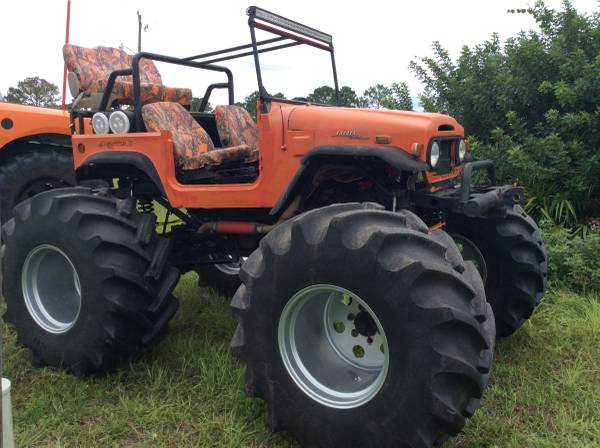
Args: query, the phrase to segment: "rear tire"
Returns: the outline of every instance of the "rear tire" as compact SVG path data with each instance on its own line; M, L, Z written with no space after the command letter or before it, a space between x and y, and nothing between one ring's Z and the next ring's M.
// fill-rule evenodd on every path
M478 272L466 268L452 240L433 237L424 223L411 212L388 213L374 204L339 204L310 211L282 224L267 235L241 268L242 284L232 300L232 312L239 322L232 343L233 354L246 363L246 393L268 401L268 424L273 431L288 430L306 447L438 447L451 435L456 435L477 409L491 369L493 350L493 331L489 327L491 313L482 290L471 285ZM381 339L383 358L368 345ZM332 309L342 317L330 324ZM340 306L349 306L349 314L336 312ZM356 300L361 307L351 309Z
M230 299L234 295L241 283L239 275L241 262L236 262L232 260L232 263L224 264L209 264L201 265L196 268L199 278L199 286L213 288L222 295ZM223 256L215 255L221 257Z
M485 284L486 296L492 307L495 315L497 335L502 338L511 335L527 321L543 298L548 276L548 254L539 229L534 220L518 205L508 208L506 218L467 218L463 216L452 216L448 222L448 232L467 238L474 244L483 257L487 273L487 278Z
M153 214L139 214L132 199L118 200L105 193L79 187L45 192L21 203L14 210L14 217L2 227L5 244L3 292L7 303L6 320L15 326L19 341L32 350L35 364L60 367L79 375L109 372L121 361L131 358L161 340L178 305L171 293L179 278L179 272L166 263L170 241L159 237L154 233L155 218Z
M2 223L6 222L12 215L13 208L22 201L44 191L59 188L63 188L75 185L74 169L72 156L69 150L58 150L42 146L37 150L26 150L9 159L0 166L0 217Z

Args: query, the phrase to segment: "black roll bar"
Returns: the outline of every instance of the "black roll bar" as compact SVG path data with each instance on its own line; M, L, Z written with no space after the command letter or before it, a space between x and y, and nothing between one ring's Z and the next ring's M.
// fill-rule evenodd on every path
M117 70L110 74L101 102L100 111L106 110L114 87L115 80L120 76L132 76L133 80L134 122L133 130L137 132L143 131L143 122L141 114L141 105L140 60L147 59L172 64L198 68L225 73L227 77L227 83L217 83L209 85L200 106L201 110L205 108L212 90L219 88L227 88L229 104L234 104L233 75L229 68L213 64L220 62L252 55L254 59L260 97L267 100L271 99L263 84L259 58L259 54L305 44L326 51L330 53L337 104L340 104L339 88L332 36L328 34L252 5L247 10L251 39L251 43L182 58L178 58L147 52L141 52L134 55L131 69ZM258 41L256 37L255 28L277 35L276 37ZM248 49L252 51L242 51Z
M134 130L137 132L143 132L143 122L141 114L141 109L142 105L141 98L140 71L139 67L141 59L148 59L156 61L197 68L226 73L227 78L228 100L230 104L234 104L234 96L233 75L230 69L220 66L208 64L204 62L196 62L153 53L141 52L134 55L132 64L133 74L134 119Z

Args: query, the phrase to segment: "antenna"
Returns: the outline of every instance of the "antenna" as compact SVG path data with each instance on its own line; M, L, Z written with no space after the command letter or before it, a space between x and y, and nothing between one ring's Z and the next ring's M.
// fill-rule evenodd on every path
M67 67L65 62L64 66L63 77L62 100L61 110L66 110L66 95L67 73ZM70 20L71 0L67 0L67 8L66 25L66 29L65 44L69 43Z

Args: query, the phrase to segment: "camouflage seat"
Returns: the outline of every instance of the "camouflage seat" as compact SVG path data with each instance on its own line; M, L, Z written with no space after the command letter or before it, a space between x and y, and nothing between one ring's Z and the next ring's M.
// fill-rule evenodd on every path
M258 160L258 135L259 137L258 127L250 115L244 108L234 105L224 105L215 107L215 118L218 131L222 144L226 147L231 146L246 145L250 147L256 160Z
M107 47L86 48L68 44L63 47L64 60L69 72L69 86L72 94L78 103L84 100L81 106L86 107L97 108L103 93L107 85L110 74L115 70L132 68L132 56L119 49ZM152 60L142 59L140 66L141 99L143 104L166 101L179 103L186 106L191 104L192 94L191 90L186 88L175 88L164 86L160 74ZM117 77L112 92L111 103L117 101L121 104L133 104L133 85L132 76Z
M172 135L176 167L181 170L194 170L208 166L215 166L228 165L234 163L244 163L257 161L257 151L247 144L229 145L222 148L215 148L213 142L208 134L195 120L191 114L178 103L161 102L144 105L142 109L142 115L147 131L170 131Z

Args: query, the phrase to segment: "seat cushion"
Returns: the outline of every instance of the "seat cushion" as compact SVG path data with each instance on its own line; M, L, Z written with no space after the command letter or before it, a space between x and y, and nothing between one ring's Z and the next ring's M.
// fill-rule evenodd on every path
M92 89L92 85L100 79L108 79L109 75L108 69L101 63L96 49L88 48L67 44L63 48L63 54L66 65L69 71L75 73L79 80L81 90L86 93L95 93L96 91Z
M175 102L187 106L191 105L192 99L192 93L191 89L187 88L169 87L163 85L163 92L162 101L167 102Z
M127 69L132 67L133 60L132 56L122 50L116 48L99 46L95 48L98 53L100 63L107 67L111 67L114 69ZM140 84L149 84L162 85L162 78L156 66L152 60L148 59L142 59L140 62ZM133 82L132 76L125 77L119 77L118 80L124 82Z
M208 151L214 150L214 145L208 134L180 104L167 102L159 102L142 106L142 114L145 125L148 131L170 131L172 135L176 167L180 169L189 170L197 169L203 167L207 162L199 156Z
M245 163L256 162L258 159L258 152L255 147L251 147L247 145L239 145L233 147L219 148L200 154L199 158L204 165L213 166L217 166L238 163Z
M180 104L171 102L161 102L144 105L142 109L142 114L147 130L152 131L170 131L172 135L176 167L183 170L193 170L208 166L219 166L224 164L254 162L258 160L258 152L256 148L248 145L240 145L223 148L214 148L214 144L206 132Z
M107 47L86 48L68 44L63 47L63 53L68 70L76 74L79 80L81 91L88 94L95 93L104 93L110 74L115 70L127 69L132 67L132 56L119 49ZM162 83L162 79L154 62L148 59L142 59L140 66L141 100L143 104L154 102L169 101L176 102L186 106L191 104L192 98L191 89L166 87ZM122 104L133 104L133 85L132 76L121 76L116 79L112 92L116 100Z
M233 146L246 145L252 147L257 147L259 133L256 124L248 112L241 107L233 105L223 105L215 107L215 115L218 132L223 146Z
M163 100L165 88L160 85L143 83L140 85L141 91L141 96L142 104L146 104L155 102L159 102ZM133 82L115 81L112 92L115 98L122 104L133 104ZM104 92L105 89L108 83L106 79L100 79L92 85L92 92Z

